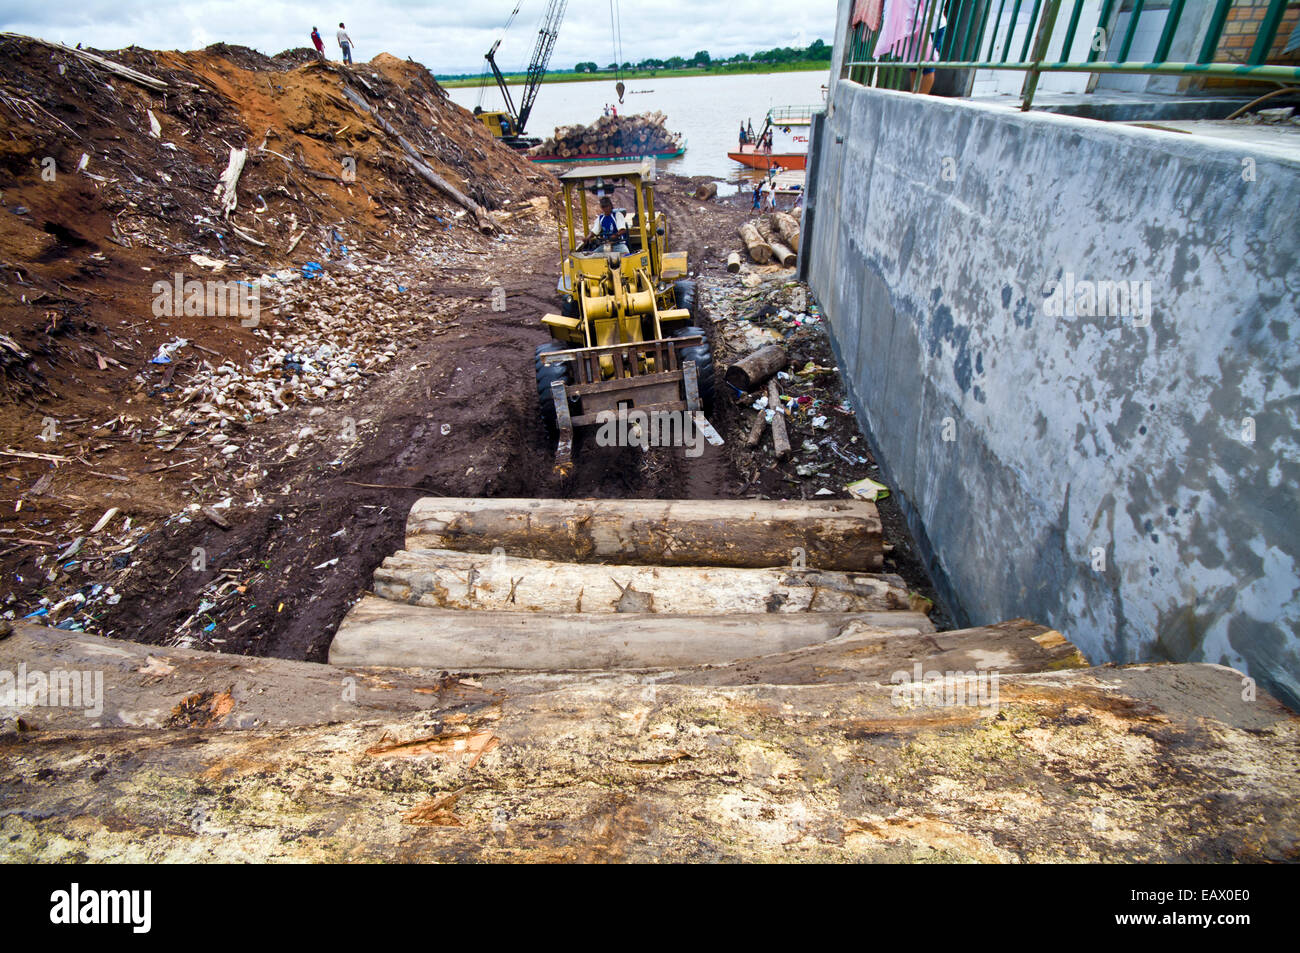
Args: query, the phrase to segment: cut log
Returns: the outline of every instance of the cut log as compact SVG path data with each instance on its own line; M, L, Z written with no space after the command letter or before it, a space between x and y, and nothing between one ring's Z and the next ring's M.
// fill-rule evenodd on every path
M576 500L424 498L414 503L407 524L406 549L452 549L486 554L499 547L507 555L579 562L596 561L660 565L763 567L788 565L796 548L803 551L808 566L839 570L876 570L883 564L881 524L874 502L851 500L824 501L697 500Z
M779 398L779 391L775 380L769 380L768 387L769 406L774 412L771 423L775 456L779 460L784 460L790 456L791 450L784 411L784 407Z
M909 592L899 576L807 569L621 565L566 562L476 554L447 550L399 551L383 561L373 574L373 593L396 602L446 609L522 612L711 614L884 611L898 609L926 611L929 602Z
M587 614L537 614L452 611L400 604L367 594L347 613L329 649L330 665L420 667L438 670L482 672L496 670L549 671L612 670L721 665L827 643L845 634L907 637L910 649L935 630L925 614L904 611L692 617L656 614L612 617Z
M694 197L699 200L709 200L714 198L717 194L717 184L713 182L701 184L694 193Z
M768 264L772 259L772 250L768 244L764 242L755 224L747 222L739 226L739 234L745 244L748 253L753 261L759 264Z
M734 251L728 254L726 261L726 268L729 273L735 273L739 272L741 265L741 257L739 253Z
M752 448L757 446L761 439L762 434L766 428L766 422L764 414L761 412L756 415L747 434L746 441L746 446Z
M800 240L800 228L798 219L788 213L779 211L770 213L769 219L773 227L781 237L782 241L789 247L798 250Z
M759 349L727 368L725 375L726 382L745 392L753 391L778 372L786 367L789 361L788 355L784 348L774 344Z
M767 219L760 218L754 222L761 238L770 247L774 259L784 267L791 267L795 264L797 257L795 253L780 240L780 236L772 227Z
M797 256L794 251L779 241L775 239L768 243L776 261L784 267L794 267L797 261Z

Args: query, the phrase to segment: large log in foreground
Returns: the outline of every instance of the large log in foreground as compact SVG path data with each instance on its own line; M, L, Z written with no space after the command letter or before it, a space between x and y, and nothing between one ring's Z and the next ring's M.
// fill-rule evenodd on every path
M579 562L600 561L657 565L766 567L789 565L801 556L808 567L833 570L878 571L883 561L881 522L874 504L866 501L634 500L578 500L422 498L413 505L407 524L406 549L455 549L486 554L499 547L505 555Z
M1242 673L1212 664L1147 665L1000 675L996 704L945 676L915 695L891 673L967 671L1011 645L956 633L859 642L832 664L872 665L869 645L886 653L875 674L836 684L782 684L800 676L793 656L756 672L730 667L725 685L664 684L662 675L506 673L363 671L278 659L215 655L196 666L191 653L74 633L83 649L41 652L22 623L0 646L0 671L107 670L102 713L46 705L17 711L32 730L15 730L10 716L0 737L5 808L3 858L9 862L118 862L139 858L171 862L517 862L1045 862L1294 862L1300 822L1296 716L1263 692L1244 701ZM131 727L141 707L166 725ZM206 699L209 724L171 717L201 710ZM391 706L410 698L426 709L404 713ZM292 725L276 724L275 713L297 708Z
M446 609L528 612L725 614L888 611L893 609L922 610L929 607L925 598L910 594L900 576L807 569L621 565L565 562L475 554L448 550L397 551L375 570L373 588L376 595L399 602Z
M910 637L914 641L933 636L934 626L923 613L901 611L715 616L710 617L646 614L614 617L589 614L536 614L446 610L401 604L368 594L349 611L330 646L329 660L332 665L418 667L450 671L520 670L525 671L611 670L725 665L825 644L849 632L890 637Z

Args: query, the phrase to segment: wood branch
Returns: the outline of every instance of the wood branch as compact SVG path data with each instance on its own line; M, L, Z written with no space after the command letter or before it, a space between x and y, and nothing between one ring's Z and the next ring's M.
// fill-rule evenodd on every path
M756 416L747 434L745 443L747 447L752 448L757 447L761 439L762 434L766 429L766 421L764 413L760 412Z
M214 190L217 200L218 207L225 218L237 207L237 184L247 159L247 150L231 147L228 164Z
M368 593L349 612L340 625L328 652L331 665L423 667L453 671L522 670L549 671L726 665L745 659L795 651L860 632L911 638L908 648L935 629L924 613L905 611L699 616L647 614L604 616L591 614L513 613L447 610L399 604Z
M787 429L784 408L780 400L778 387L775 380L769 380L768 387L769 407L774 411L771 424L775 457L779 460L784 460L790 456L791 450Z
M785 349L773 343L755 351L728 367L725 373L725 381L735 387L746 392L753 391L778 372L788 366L789 358Z
M495 222L489 213L476 202L464 194L425 163L418 150L357 93L345 86L342 91L349 101L366 115L375 120L383 130L399 144L405 153L405 159L420 176L473 214L481 232L491 234L500 230L500 226Z
M395 602L446 609L518 612L716 614L886 611L896 609L919 609L926 604L913 598L900 577L848 572L775 568L648 566L564 562L439 550L398 551L375 570L373 592Z
M772 259L772 249L762 238L756 226L750 221L741 225L738 231L752 260L759 264L768 264Z
M164 91L171 88L167 82L115 62L99 55L60 43L52 42L7 31L4 36L36 43L71 54L95 65L109 72L135 83L156 91Z
M619 563L700 566L770 567L790 564L795 549L804 550L808 566L840 570L877 570L883 561L881 522L874 504L866 501L670 500L556 500L449 498L426 497L414 502L406 526L406 549L454 549L485 554L500 546L507 555L581 562L605 560Z

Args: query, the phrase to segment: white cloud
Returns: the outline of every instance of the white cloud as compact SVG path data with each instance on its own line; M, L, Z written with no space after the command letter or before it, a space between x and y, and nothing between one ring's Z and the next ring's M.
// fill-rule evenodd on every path
M29 0L0 0L0 21L7 30L106 50L135 45L153 49L192 49L218 41L252 47L268 54L310 45L309 30L315 24L326 39L328 54L338 55L333 35L340 20L346 22L360 59L383 51L420 61L436 73L477 73L483 66L483 54L499 34L516 0L484 0L478 3L383 0L357 5L261 0L256 2L205 0L165 4L143 0L63 0L59 3L32 4ZM703 48L716 57L774 47L804 45L819 37L831 43L836 0L809 0L776 8L767 0L730 0L726 3L657 0L653 3L621 3L623 60L634 62L647 57L689 56ZM614 50L608 0L570 0L551 61L555 68L570 68L579 61L613 62ZM526 0L497 57L502 70L522 70L530 57L546 0Z

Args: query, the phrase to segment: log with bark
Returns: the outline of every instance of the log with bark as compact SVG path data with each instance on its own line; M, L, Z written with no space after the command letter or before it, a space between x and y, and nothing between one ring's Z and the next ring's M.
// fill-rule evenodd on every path
M773 343L755 351L728 367L725 373L726 382L745 392L753 391L789 364L789 358L785 349Z
M0 671L104 670L104 711L93 716L77 705L19 709L31 732L4 725L6 861L119 860L143 855L158 861L282 862L345 858L374 862L697 862L783 860L862 862L925 858L975 862L1223 860L1268 862L1291 858L1300 832L1300 781L1294 768L1298 717L1262 691L1243 701L1241 673L1215 664L1170 664L1060 670L1028 644L1054 633L967 632L877 637L860 628L834 658L815 647L711 670L664 671L650 678L622 673L489 672L472 681L443 670L355 670L276 658L222 655L25 626L0 643ZM917 696L894 673L971 672L993 658L1000 672L997 701L957 696L953 676L925 680ZM1248 785L1237 772L1212 768L1226 761L1250 769ZM825 684L803 684L800 665ZM680 682L723 677L722 686Z
M782 242L791 248L797 250L800 242L800 228L798 220L788 213L780 211L770 213L769 218L772 226L781 237Z
M746 222L741 225L738 230L741 237L752 260L759 264L767 264L771 262L773 255L772 249L763 239L758 230L752 222Z
M726 261L726 268L729 273L735 273L739 272L741 265L741 257L739 252L733 251L728 254Z
M784 267L792 267L795 263L797 257L793 250L782 243L779 236L766 219L759 218L754 223L763 241L769 246L776 261Z
M386 558L373 575L374 594L399 603L446 609L544 613L634 613L699 614L843 612L902 610L925 611L929 606L925 598L912 595L899 576L812 569L625 565L565 562L443 550L404 550Z
M796 548L804 551L808 566L840 570L878 570L883 562L882 527L875 504L867 501L667 500L575 500L423 498L414 503L406 525L406 549L453 549L487 554L498 547L505 555L581 562L606 560L621 563L699 566L770 567L788 565Z

